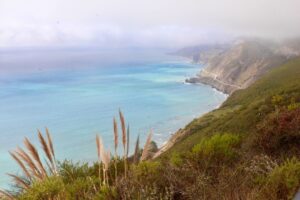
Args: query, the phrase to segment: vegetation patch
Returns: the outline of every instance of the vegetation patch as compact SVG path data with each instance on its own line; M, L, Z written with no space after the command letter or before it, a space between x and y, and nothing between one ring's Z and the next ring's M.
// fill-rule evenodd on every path
M293 199L294 196L299 189L300 185L300 162L297 158L293 158L286 161L281 165L275 168L266 179L266 184L263 190L264 195L269 197L267 198L271 199L269 198L276 199Z
M300 108L289 110L285 109L282 111L276 111L267 116L258 126L259 133L256 140L258 146L259 146L266 151L270 153L283 152L281 151L287 152L296 151L300 151L298 150L300 143Z
M224 134L216 134L209 138L204 139L198 144L193 147L192 152L195 154L203 156L203 159L216 160L216 161L225 160L229 160L235 157L237 153L234 149L236 147L240 144L240 137L236 135L226 133Z

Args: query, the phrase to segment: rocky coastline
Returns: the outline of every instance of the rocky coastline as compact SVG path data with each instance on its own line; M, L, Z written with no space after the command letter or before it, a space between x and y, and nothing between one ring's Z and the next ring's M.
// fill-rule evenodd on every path
M190 83L200 83L212 86L214 88L222 92L230 95L237 90L246 88L271 69L281 65L291 59L300 56L300 46L290 44L300 43L300 39L293 42L289 41L286 41L279 43L256 39L242 39L244 40L239 40L227 45L212 45L210 49L208 46L204 49L194 47L190 50L187 48L180 50L177 55L181 55L190 58L192 62L204 64L205 67L194 77L186 79L185 82ZM198 51L191 51L195 49Z
M271 69L276 67L284 63L293 58L300 56L300 46L290 45L296 43L291 41L279 44L270 43L265 41L250 39L252 40L239 40L230 45L221 45L205 46L205 48L186 48L171 54L182 56L190 59L194 63L204 64L205 66L196 76L185 79L185 83L196 84L200 83L203 84L208 85L223 93L230 95L237 90L246 88ZM170 139L154 154L153 159L158 157L172 147L179 141L187 136L190 132L185 129L180 129L170 137ZM300 45L300 39L295 42Z
M217 80L212 77L198 75L197 77L192 77L185 80L186 83L195 84L201 83L202 84L208 85L217 90L221 92L226 94L230 94L234 92L236 90L241 88L240 86L230 85L231 84L222 83L222 82Z

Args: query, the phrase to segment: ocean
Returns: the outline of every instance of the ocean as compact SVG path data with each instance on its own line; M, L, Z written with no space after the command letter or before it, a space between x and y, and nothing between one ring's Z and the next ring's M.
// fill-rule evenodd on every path
M21 173L16 164L10 157L8 151L14 150L27 137L40 147L37 137L37 129L44 131L47 126L52 134L56 155L59 160L68 159L84 162L93 162L97 158L95 139L96 134L100 134L104 141L105 147L113 150L113 117L118 118L118 110L121 109L130 128L130 148L132 153L136 139L139 134L143 145L149 132L152 128L154 134L153 139L160 147L174 133L195 118L217 107L228 97L206 85L183 84L186 78L197 74L203 66L191 63L186 59L166 54L165 50L124 49L120 50L103 50L84 48L86 49L76 49L20 50L0 51L0 187L8 187L9 177L4 173Z

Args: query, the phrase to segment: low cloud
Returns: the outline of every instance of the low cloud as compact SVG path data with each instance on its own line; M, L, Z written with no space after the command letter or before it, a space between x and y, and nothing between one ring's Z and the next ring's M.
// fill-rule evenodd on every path
M93 45L103 47L137 46L148 47L178 47L200 43L219 42L239 36L253 36L277 39L300 36L300 11L300 0L263 0L259 1L245 0L238 1L230 0L180 0L176 1L170 0L155 0L151 1L129 0L113 0L109 1L99 0L66 0L62 1L56 0L49 1L29 0L0 0L0 47L32 46L56 46Z

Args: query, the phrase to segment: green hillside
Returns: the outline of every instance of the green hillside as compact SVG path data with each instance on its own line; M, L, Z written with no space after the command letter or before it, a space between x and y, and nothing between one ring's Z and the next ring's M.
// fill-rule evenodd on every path
M190 149L194 145L201 140L203 136L212 134L216 132L229 132L249 136L246 134L256 132L256 124L264 119L269 113L273 112L276 106L272 102L272 98L279 95L283 98L278 107L282 107L287 106L294 102L300 102L300 58L290 61L282 66L274 69L252 85L246 89L237 91L230 96L223 104L220 108L213 111L199 118L192 121L185 129L189 132L187 137L175 145L167 154L173 151L179 150L181 151Z
M84 163L72 163L71 161L55 162L55 158L50 135L46 139L39 135L42 146L45 153L44 159L49 161L46 166L31 145L30 141L25 141L31 160L19 149L12 155L24 172L28 169L24 176L12 176L16 186L12 191L3 191L3 198L20 199L57 199L101 199L105 200L116 199L152 199L165 200L169 199L180 200L189 199L193 200L202 199L292 199L300 187L300 58L291 61L271 71L247 89L236 91L225 101L221 107L193 121L177 134L185 133L174 146L154 160L148 159L155 150L155 146L149 137L142 151L137 144L134 156L127 158L127 154L117 157L109 154L104 148L100 139L96 138L98 150L99 161L91 165ZM129 130L126 131L123 115L119 114L122 127L122 142L126 153L126 136L129 140ZM25 164L21 165L16 157ZM114 127L117 127L115 120Z

